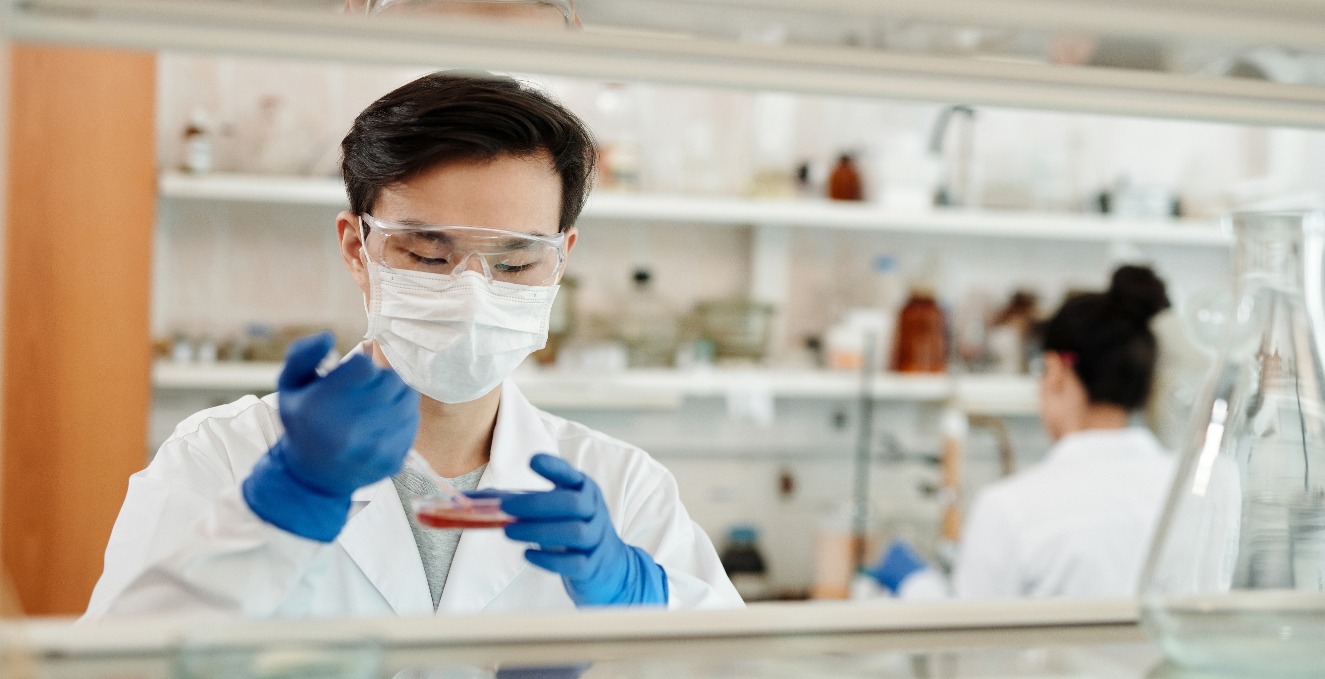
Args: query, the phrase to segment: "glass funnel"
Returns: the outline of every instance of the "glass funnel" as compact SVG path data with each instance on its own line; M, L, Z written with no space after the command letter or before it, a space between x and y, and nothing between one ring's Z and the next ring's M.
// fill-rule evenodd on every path
M1321 343L1325 336L1325 314L1322 303L1322 257L1325 246L1325 215L1315 212L1242 213L1231 217L1237 240L1235 305L1223 331L1224 339L1212 371L1192 413L1192 425L1141 583L1144 625L1173 661L1183 666L1258 676L1319 676L1325 632L1325 366Z

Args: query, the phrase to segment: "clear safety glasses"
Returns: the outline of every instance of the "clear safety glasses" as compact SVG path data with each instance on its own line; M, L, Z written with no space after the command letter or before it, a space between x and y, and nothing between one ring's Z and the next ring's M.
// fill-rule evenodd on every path
M563 269L565 262L565 233L547 236L483 227L463 226L405 225L382 221L366 214L361 216L368 233L361 232L369 258L374 262L392 269L438 274L456 274L469 270L482 272L489 280L534 286L551 285Z

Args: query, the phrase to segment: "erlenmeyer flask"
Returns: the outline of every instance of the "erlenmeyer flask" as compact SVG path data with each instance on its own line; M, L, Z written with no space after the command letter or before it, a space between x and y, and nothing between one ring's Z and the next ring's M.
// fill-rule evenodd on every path
M1325 629L1325 362L1325 310L1322 303L1322 256L1325 252L1325 215L1316 212L1242 213L1231 217L1237 238L1235 303L1215 365L1196 405L1182 460L1141 581L1144 625L1174 662L1187 667L1246 673L1250 676L1320 676Z

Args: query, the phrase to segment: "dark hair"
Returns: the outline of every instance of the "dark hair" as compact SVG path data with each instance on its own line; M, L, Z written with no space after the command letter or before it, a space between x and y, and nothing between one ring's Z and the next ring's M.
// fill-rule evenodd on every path
M381 97L359 114L342 142L342 173L352 212L369 215L383 188L404 181L439 164L457 160L491 160L506 155L521 157L547 152L562 183L562 199L559 228L562 232L576 222L591 187L597 150L590 132L577 116L536 88L509 77L470 71L445 71L423 76Z
M1164 283L1148 267L1124 266L1114 272L1110 287L1106 292L1083 294L1068 299L1043 328L1043 345L1045 350L1074 355L1073 369L1085 387L1090 403L1116 405L1131 410L1141 407L1148 399L1158 354L1157 340L1149 328L1150 319L1170 305Z

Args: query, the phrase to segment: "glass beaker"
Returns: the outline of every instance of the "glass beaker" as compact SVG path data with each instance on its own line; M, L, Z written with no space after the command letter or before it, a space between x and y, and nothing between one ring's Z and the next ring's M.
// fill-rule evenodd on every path
M1223 345L1192 413L1192 424L1170 496L1141 579L1143 624L1174 662L1187 667L1264 676L1320 676L1321 640L1325 638L1325 371L1322 257L1325 252L1325 214L1314 212L1241 213L1230 218L1237 237L1235 306L1225 325Z

